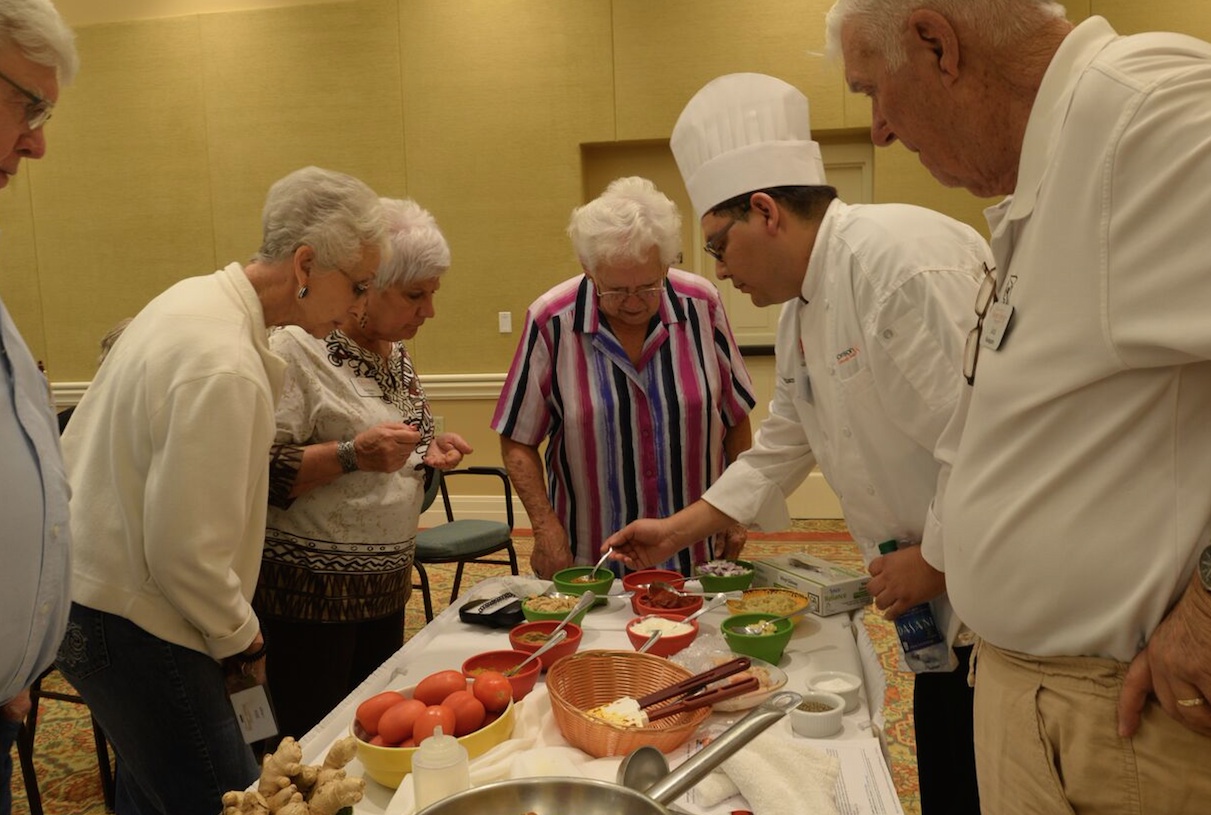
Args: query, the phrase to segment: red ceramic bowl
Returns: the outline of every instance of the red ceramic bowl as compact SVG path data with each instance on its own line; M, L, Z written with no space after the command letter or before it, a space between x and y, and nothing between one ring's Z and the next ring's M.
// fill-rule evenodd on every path
M704 603L704 598L700 596L692 596L681 598L682 604L675 607L661 607L652 605L647 592L640 590L632 597L632 605L636 614L641 617L646 615L672 613L687 615L701 608Z
M676 587L681 588L686 578L678 572L670 570L658 569L644 569L624 575L621 579L624 591L632 592L631 599L632 611L637 614L641 614L637 602L638 595L642 593L648 584L655 581L662 581L667 582Z
M664 633L647 652L657 656L669 657L680 651L692 643L699 633L699 624L697 620L693 620L688 623L692 630L681 634L672 634ZM636 651L646 642L650 634L635 631L634 626L642 621L645 617L636 617L628 622L626 630L627 635ZM684 613L664 613L650 616L681 622L688 615Z
M521 623L509 631L509 641L514 649L528 654L536 651L546 640L546 636L560 623L554 619ZM573 623L568 623L563 629L568 635L560 644L539 656L541 670L546 670L559 658L575 652L579 647L583 633L581 628Z
M467 659L462 665L461 670L465 676L472 678L485 670L493 670L502 672L517 665L528 657L530 653L514 650L499 650L481 653ZM541 670L541 658L530 663L518 673L508 677L513 690L513 701L518 702L534 688Z
M670 570L658 569L645 569L628 573L621 578L622 586L625 591L633 591L653 581L662 581L667 582L677 587L681 587L686 578L678 572Z

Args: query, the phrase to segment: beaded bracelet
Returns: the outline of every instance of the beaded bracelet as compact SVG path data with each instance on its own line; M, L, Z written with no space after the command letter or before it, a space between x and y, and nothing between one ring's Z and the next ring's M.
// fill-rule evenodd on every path
M337 456L344 473L351 473L359 469L354 442L350 440L338 442L337 449Z

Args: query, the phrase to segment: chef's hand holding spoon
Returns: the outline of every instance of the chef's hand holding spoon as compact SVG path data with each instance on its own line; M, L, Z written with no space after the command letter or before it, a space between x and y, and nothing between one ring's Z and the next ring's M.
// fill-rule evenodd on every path
M611 559L621 561L630 569L649 568L665 561L689 545L733 526L737 521L700 499L678 513L663 519L642 519L631 523L605 540L602 545L611 549Z

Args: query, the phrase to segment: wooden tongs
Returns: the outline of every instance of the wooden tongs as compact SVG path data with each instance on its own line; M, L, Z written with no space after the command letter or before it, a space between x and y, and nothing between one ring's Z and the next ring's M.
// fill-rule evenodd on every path
M747 670L752 662L746 657L739 657L637 700L640 708L646 712L649 721L692 710L757 690L760 684L757 677L752 676L714 688L706 688L719 680ZM650 710L654 706L679 696L683 697L669 705Z
M759 687L759 680L753 676L718 688L704 690L707 686L720 680L746 670L752 665L748 657L739 657L640 698L624 697L586 712L606 721L624 726L644 726L650 721L701 707L755 690ZM669 704L648 710L670 700L678 700Z

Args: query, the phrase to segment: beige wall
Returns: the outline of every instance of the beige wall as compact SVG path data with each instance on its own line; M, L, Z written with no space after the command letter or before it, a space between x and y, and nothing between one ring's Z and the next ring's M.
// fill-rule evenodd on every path
M869 111L865 100L846 93L839 70L823 61L822 17L831 0L772 0L752 5L723 0L251 0L58 0L78 32L83 71L64 95L48 130L49 157L28 165L0 200L0 294L67 402L91 376L100 335L174 281L247 257L257 248L260 204L271 181L306 163L354 172L385 195L414 197L433 211L450 239L455 263L438 296L438 315L411 345L419 368L431 384L436 411L477 445L477 463L498 462L495 436L486 427L492 406L490 386L507 369L527 305L534 296L577 270L563 230L570 210L600 188L583 170L584 155L611 151L610 166L625 167L629 143L666 139L682 105L697 88L718 74L746 69L774 74L801 87L811 98L813 126L819 136L868 138ZM983 229L982 202L961 191L941 189L904 149L875 151L874 199L908 201L940 209ZM1074 19L1101 12L1124 31L1169 27L1211 39L1211 4L1186 0L1078 0L1068 4ZM513 313L514 334L497 332L499 311ZM480 381L473 397L460 396L463 379Z

